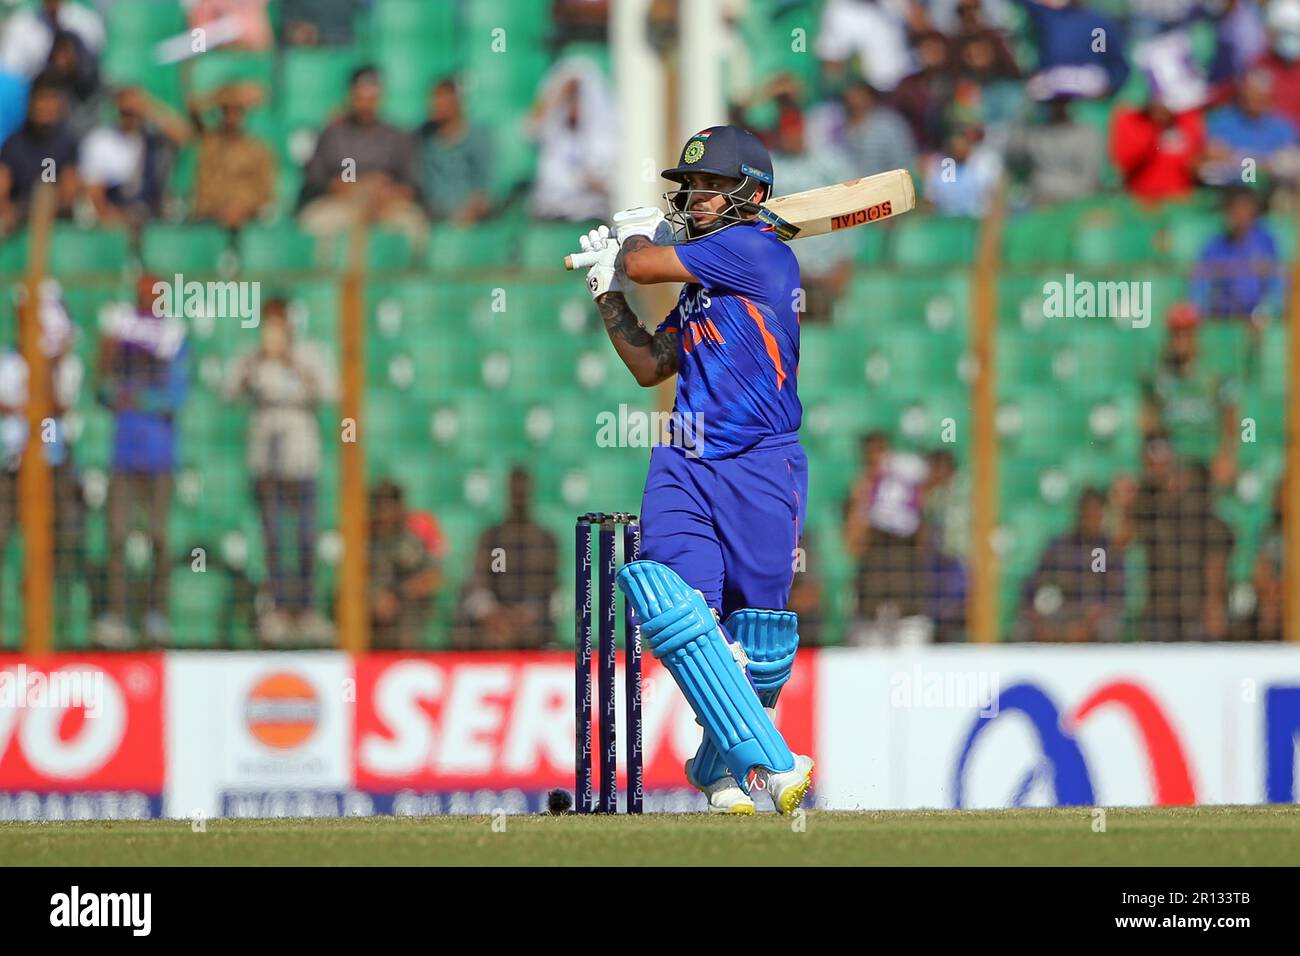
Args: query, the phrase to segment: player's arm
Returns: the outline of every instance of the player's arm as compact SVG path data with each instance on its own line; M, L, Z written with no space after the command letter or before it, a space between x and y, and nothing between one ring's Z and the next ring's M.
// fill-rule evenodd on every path
M620 252L624 274L634 283L641 285L670 282L683 283L694 283L699 281L682 262L675 247L670 245L657 245L645 235L631 235L623 243Z
M609 291L597 297L596 302L610 339L623 362L633 374L637 382L644 387L655 386L677 372L678 331L666 329L652 334L644 328L632 310L623 293L618 291Z

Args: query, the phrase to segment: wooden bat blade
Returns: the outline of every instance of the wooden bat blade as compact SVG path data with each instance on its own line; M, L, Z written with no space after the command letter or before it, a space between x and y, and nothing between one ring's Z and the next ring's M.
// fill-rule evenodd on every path
M759 209L758 220L772 227L778 236L785 241L821 235L831 232L885 220L909 211L915 207L915 191L910 173L903 168L776 198ZM596 261L597 253L575 253L565 258L565 268L569 270L586 269Z
M778 235L786 241L814 236L884 220L911 210L915 205L915 191L910 173L904 169L898 169L842 183L775 198L762 208L758 218L774 228Z

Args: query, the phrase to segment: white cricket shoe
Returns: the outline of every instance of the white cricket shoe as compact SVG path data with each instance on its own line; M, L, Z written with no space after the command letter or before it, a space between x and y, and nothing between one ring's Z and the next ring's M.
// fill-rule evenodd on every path
M739 786L733 777L729 775L724 776L710 784L704 785L697 781L692 774L693 757L685 760L685 772L688 782L696 789L705 795L708 802L708 812L720 814L743 815L753 815L756 811L754 802Z
M778 773L764 768L758 768L753 771L751 779L751 789L762 789L767 791L777 811L782 814L791 814L798 808L811 786L811 776L814 764L811 758L805 755L795 754L795 766L788 771Z

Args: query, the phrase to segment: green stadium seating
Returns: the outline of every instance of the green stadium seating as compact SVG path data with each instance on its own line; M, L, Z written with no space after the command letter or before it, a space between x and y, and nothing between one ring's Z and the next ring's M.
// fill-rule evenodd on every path
M1040 473L1052 463L1036 455L1020 454L1010 447L1004 447L1001 453L998 472L1000 509L1002 515L1013 514L1021 505L1037 503L1040 499L1039 488Z
M180 70L175 64L164 66L156 62L153 46L159 42L182 34L187 27L184 12L179 4L160 3L155 0L117 0L105 10L106 30L106 44L101 63L101 79L113 84L138 84L174 107L181 106Z
M84 394L90 390L83 389L82 401L77 409L82 428L76 439L75 452L79 468L104 471L109 467L114 428L113 416L109 410L99 405L92 395Z
M99 346L96 333L101 312L110 302L129 301L135 297L132 288L116 288L98 283L84 285L66 281L62 286L63 299L71 317L78 326L79 332L74 341L74 351L83 361L93 365Z
M1244 323L1229 321L1208 321L1201 325L1198 338L1200 357L1205 366L1221 374L1240 379L1252 372L1258 361L1257 349L1252 343L1250 330Z
M180 6L148 0L117 0L106 8L106 32L110 45L121 45L128 49L137 50L142 46L179 33L185 29L184 11Z
M1002 254L1004 265L1012 267L1045 264L1062 264L1068 262L1073 213L1067 209L1063 214L1057 210L1047 209L1035 211L1007 219L1003 240Z
M328 118L345 106L349 74L361 64L361 55L356 49L304 48L289 47L282 54L282 77L279 93L279 106L282 119L289 130L308 128L316 130L324 126Z
M996 341L996 363L999 385L1005 388L1019 385L1032 386L1046 386L1053 380L1053 365L1060 346L1058 336L1038 335L1013 327L1003 327L998 330Z
M463 6L464 26L467 42L472 45L482 44L486 46L491 40L493 30L505 28L508 53L515 44L536 43L545 39L551 32L550 14L545 4L518 3L514 0L477 0Z
M481 43L476 39L474 44L465 51L466 88L472 115L486 121L491 120L494 127L526 111L539 94L541 83L551 63L550 54L543 48L519 47L520 39L507 27L509 44L505 53L496 52L485 34Z
M456 21L456 7L450 4L424 2L420 0L380 0L374 10L372 21L375 58L384 80L385 92L383 111L391 121L404 125L413 125L424 119L429 88L436 79L452 74L461 62L462 52Z
M1287 328L1280 324L1273 324L1265 329L1262 336L1261 357L1261 385L1264 393L1280 399L1287 394L1288 388L1289 353L1289 341Z
M1294 218L1283 215L1271 215L1264 218L1264 222L1277 240L1279 254L1285 271L1295 259L1297 247L1297 228Z
M50 237L48 266L50 274L58 278L63 278L120 273L129 261L129 237L125 231L114 229L84 229L60 222L54 226Z
M819 13L812 3L751 3L749 14L739 21L741 33L751 58L754 82L759 85L780 73L792 73L799 77L809 89L816 89L819 83L817 58L806 49L798 50L793 41L796 30L801 30L807 44L811 44L818 31Z
M499 116L494 109L487 111L487 118L475 108L476 97L470 96L470 111L476 121L491 124L494 149L489 190L491 199L497 203L509 205L528 186L536 166L537 146L526 134L523 115L512 108Z
M431 231L427 260L428 266L436 272L455 273L467 268L502 267L517 260L520 238L525 228L512 220L496 220L466 228L459 227L449 224L436 224Z
M596 223L536 223L523 232L519 264L524 268L554 272L557 268L562 270L564 257L577 250L579 236L595 227Z
M295 326L302 335L320 343L335 342L338 336L339 306L340 295L338 276L333 276L310 284L293 286L285 291L290 301L291 314L303 324Z
M1168 227L1170 235L1169 250L1170 261L1186 266L1196 263L1207 243L1223 229L1222 217L1215 213L1196 209L1185 210L1174 208L1169 211Z
M142 235L141 254L146 268L164 276L181 273L210 277L224 272L231 235L223 228L213 225L191 224L177 225L154 222L146 227Z
M1252 382L1242 388L1239 406L1240 419L1251 419L1254 423L1255 440L1251 442L1243 440L1238 451L1241 464L1257 464L1267 460L1272 450L1283 449L1286 435L1286 420L1287 410L1285 406L1270 398L1262 388Z
M895 436L899 433L899 424L906 402L888 393L873 394L857 393L841 388L837 396L825 396L810 400L806 409L802 434L813 444L836 454L842 459L856 459L859 439L869 431L879 430Z
M965 269L917 277L900 276L897 280L901 297L902 316L907 323L925 327L936 334L947 336L964 342L968 335L971 295L971 285ZM886 334L896 321L875 328L876 334Z
M27 245L25 233L17 233L0 239L0 273L9 276L14 276L25 270L27 263Z
M863 329L888 327L901 310L902 296L902 278L893 269L861 269L856 271L836 306L835 313L835 323L837 327L849 326Z
M1037 385L1020 385L1009 391L999 405L998 417L999 431L1003 437L1003 447L1012 453L1048 461L1060 461L1086 431L1086 408L1064 396L1054 387Z
M171 170L168 185L168 189L171 195L188 205L193 201L197 174L198 152L197 147L186 147L179 151Z
M1132 383L1138 381L1146 371L1143 351L1136 346L1150 338L1146 330L1117 328L1107 320L1080 320L1071 337L1070 344L1056 354L1054 371L1056 379L1074 396L1103 396L1113 392L1117 383Z
M211 569L203 573L197 573L187 568L178 568L172 572L170 585L175 645L182 648L208 648L218 646L220 638L218 627L229 604L229 577L221 570Z
M24 603L21 592L23 569L23 545L21 535L14 535L3 555L0 555L0 595L0 648L13 651L21 648L21 637L24 633Z
M252 493L251 482L244 463L244 449L242 441L238 446L227 448L220 445L213 447L181 442L181 455L187 466L195 469L201 480L201 499L203 512L207 515L212 535L219 537L224 531L240 528L246 519L255 525L257 520Z
M176 64L161 65L154 62L151 53L142 53L137 49L126 49L119 43L108 47L101 65L101 80L113 87L135 86L141 88L173 109L179 111L183 109L183 99L180 66Z
M413 253L410 241L404 234L382 229L371 229L366 237L365 265L368 270L388 272L405 270L411 263ZM340 270L346 268L349 253L349 244L345 241L336 241L331 244L335 267Z
M426 438L425 443L404 447L398 455L374 441L366 444L368 479L372 484L384 478L393 480L403 487L406 494L408 506L414 509L439 511L461 494L462 472L446 456L442 449L429 443Z
M508 311L499 317L502 327L513 328L518 327L549 332L587 344L592 342L591 334L601 329L595 340L598 343L603 335L603 326L584 283L562 281L522 285L509 289Z
M275 205L280 213L287 217L294 214L301 194L304 176L300 167L296 165L282 166L276 180Z
M901 219L895 229L891 249L893 263L899 267L926 268L966 265L973 260L979 224L976 220L915 215Z
M227 406L222 396L204 387L195 387L190 390L179 415L181 433L185 435L186 441L195 444L196 449L213 448L219 445L224 434L223 421ZM195 345L191 337L191 348Z
M102 64L107 80L139 83L176 106L182 89L200 93L237 78L265 85L269 103L249 116L249 129L276 152L278 223L253 223L234 237L240 277L261 280L264 298L287 292L300 335L337 354L343 243L320 245L291 220L311 139L345 103L347 75L362 62L376 62L385 77L385 116L409 126L424 119L431 82L458 69L469 115L492 135L491 193L499 214L468 229L437 221L419 258L403 236L380 229L367 239L362 426L367 481L391 476L405 487L410 506L435 513L448 539L447 579L428 644L443 643L479 532L501 514L507 467L527 462L536 477L537 517L567 548L574 512L589 507L639 509L647 450L597 441L601 415L656 410L656 393L638 388L613 353L580 281L556 271L588 223L534 223L520 201L537 159L523 121L554 58L550 4L539 0L376 0L357 16L357 42L348 49L285 48L274 55L214 50L179 66L157 66L151 47L185 30L185 14L177 4L120 0L105 8L109 37ZM1049 538L1072 524L1078 491L1140 470L1141 381L1157 362L1168 306L1186 297L1189 268L1222 223L1209 193L1151 210L1113 189L1105 195L1011 215L1005 223L996 293L1000 524L1004 542L999 583L1003 627L1015 619L1025 581ZM860 469L860 435L883 429L904 449L939 448L944 418L957 425L953 453L968 468L972 409L968 382L972 283L981 222L917 213L857 237L853 275L828 324L804 323L800 361L803 428L815 482L807 524L831 639L852 614L854 561L843 552L841 505ZM249 406L223 400L218 387L233 358L256 344L257 332L196 321L190 340L196 376L179 418L183 472L199 480L199 493L178 495L171 514L173 551L181 558L188 543L243 536L251 578L264 576L263 545L244 460ZM1202 327L1202 358L1210 368L1241 380L1240 415L1256 422L1256 441L1239 449L1244 478L1219 504L1237 540L1230 569L1234 580L1248 579L1281 471L1289 396L1287 328L1277 321L1253 341L1245 325L1209 322ZM133 251L128 233L56 224L49 263L81 332L75 348L90 374L78 401L77 464L95 485L109 464L114 416L94 401L95 326L104 303L132 299ZM814 38L822 4L797 0L752 0L740 26L756 83L782 71L796 73L818 95L817 57L790 48L791 30L801 26ZM252 645L244 623L224 634L232 602L231 577L221 570L198 576L182 567L173 574L173 616L180 646ZM1047 318L1043 288L1069 271L1079 280L1151 282L1151 325L1143 330L1109 319ZM144 229L140 250L145 268L207 280L234 264L225 230L163 222ZM326 440L319 484L322 529L335 527L339 511L339 442ZM20 610L21 543L8 549L3 576L5 646L13 646ZM27 265L26 236L0 238L0 273L17 277ZM179 154L169 188L179 200L191 194L197 151L191 146ZM1075 117L1108 135L1113 102L1076 102ZM1285 214L1268 218L1288 266L1297 244L1294 221ZM102 503L87 524L86 554L102 562L106 550ZM1127 562L1130 610L1139 610L1146 583L1140 552ZM70 597L71 643L84 644L89 594ZM561 51L611 64L607 45L578 43ZM335 568L321 564L319 606L334 600ZM1136 72L1118 101L1144 98L1146 85ZM317 416L327 436L339 427L334 406ZM1213 34L1198 25L1193 41L1207 50ZM1103 181L1116 183L1115 169L1104 161ZM12 309L0 308L0 320L12 331Z
M855 238L854 261L858 266L875 266L880 265L885 261L888 232L885 228L875 228L861 231Z
M238 247L242 272L256 274L261 273L272 274L288 271L305 271L313 269L317 264L315 238L309 234L299 231L290 221L272 226L248 225L239 234Z
M872 385L887 389L896 396L911 397L923 395L937 387L945 387L958 382L958 364L961 351L961 341L956 335L938 334L924 327L917 328L901 324L887 335L874 337L868 342L863 342L860 353L867 355L863 373Z
M854 376L861 376L861 357L845 347L839 331L834 328L809 324L800 329L800 351L798 371L801 390L807 388L814 390L821 385L835 391L842 388L844 382Z
M373 7L372 20L373 40L381 45L386 41L400 41L410 38L441 43L454 43L457 36L457 5L449 3L431 3L424 0L376 0Z
M1147 261L1157 257L1159 245L1163 238L1163 221L1159 216L1131 207L1125 210L1113 209L1101 209L1083 215L1079 220L1074 238L1071 260L1081 267L1128 264Z
M216 49L196 56L190 63L189 87L194 94L207 93L225 84L240 81L254 82L269 95L275 83L275 58L273 54L231 51Z

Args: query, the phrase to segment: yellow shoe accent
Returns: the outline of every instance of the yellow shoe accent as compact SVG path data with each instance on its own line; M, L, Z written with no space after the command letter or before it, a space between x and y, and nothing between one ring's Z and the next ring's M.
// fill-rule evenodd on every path
M782 815L788 815L794 812L800 805L810 788L813 765L809 766L809 771L802 782L786 789L781 795L777 809Z
M741 803L734 805L726 810L726 815L754 815L756 812L755 806L751 803Z

